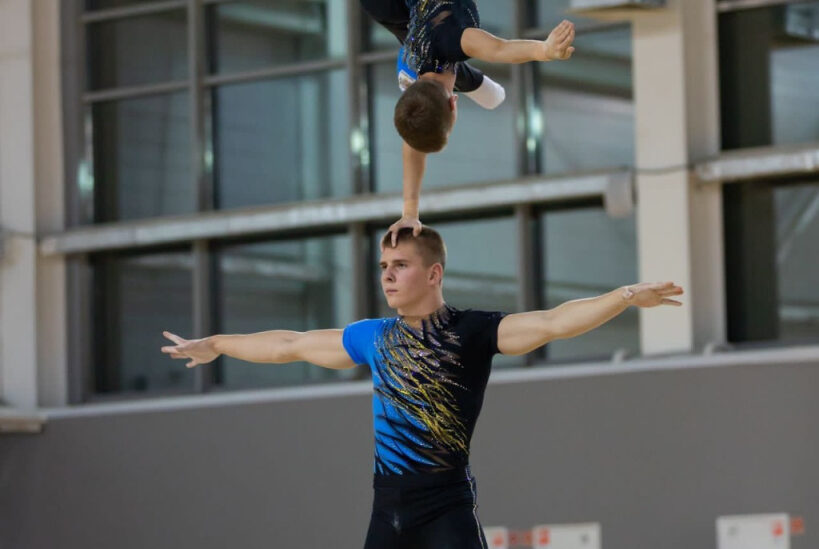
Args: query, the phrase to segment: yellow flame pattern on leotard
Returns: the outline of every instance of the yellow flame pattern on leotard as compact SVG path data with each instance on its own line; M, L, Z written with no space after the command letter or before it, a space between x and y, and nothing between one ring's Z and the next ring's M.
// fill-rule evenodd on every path
M457 335L446 328L453 310L446 306L424 321L421 331L416 331L400 318L384 332L378 345L381 367L379 371L384 383L376 389L384 399L416 420L424 426L429 436L424 437L432 452L424 452L422 448L412 448L442 465L440 452L468 454L468 436L453 392L455 388L466 389L454 380L452 367L462 368L458 354L447 349L461 345Z

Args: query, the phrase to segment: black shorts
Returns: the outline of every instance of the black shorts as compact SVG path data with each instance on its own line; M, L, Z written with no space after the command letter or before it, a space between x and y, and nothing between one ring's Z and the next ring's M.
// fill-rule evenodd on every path
M360 0L363 10L374 20L393 34L402 46L406 40L410 17L409 10L404 0ZM455 90L462 92L469 92L475 90L483 83L484 74L465 62L457 63Z
M423 475L401 476L376 476L374 482L374 500L372 514L364 549L487 549L487 544L477 515L476 486L474 478L467 467L451 471Z

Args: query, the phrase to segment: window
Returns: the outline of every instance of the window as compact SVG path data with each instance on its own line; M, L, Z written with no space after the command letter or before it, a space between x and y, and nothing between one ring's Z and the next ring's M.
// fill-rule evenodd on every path
M541 166L544 173L555 174L584 170L633 165L635 152L634 117L631 65L631 31L627 24L613 29L580 34L575 41L577 50L570 62L551 62L537 65L540 106L533 114L534 136L542 140L539 144Z
M217 250L218 275L217 308L215 319L219 333L250 333L277 329L303 331L318 329L343 328L354 320L352 300L352 270L350 265L349 236L336 236L297 240L223 245ZM224 357L216 374L217 384L229 389L300 384L350 378L352 370L335 371L304 363L281 365L251 364Z
M816 283L819 278L819 257L816 244L819 240L819 184L778 187L774 192L774 201L777 220L776 227L776 257L780 336L782 340L799 342L819 340L819 288Z
M726 185L723 189L725 226L726 278L729 340L733 342L790 341L816 340L816 291L806 282L817 277L813 248L817 232L815 209L817 184L787 185L783 182L753 181ZM762 146L813 142L819 139L819 103L815 91L819 69L819 44L816 31L819 19L819 1L724 12L719 17L722 145L725 150Z
M219 209L347 195L351 193L350 182L346 71L312 73L301 76L218 87L214 92L215 114L215 154L216 204Z
M722 93L723 149L730 149L778 144L803 143L819 140L819 98L815 92L819 83L819 32L819 1L797 4L727 12L720 15L720 60Z
M171 359L160 353L160 347L168 343L161 331L167 330L186 338L192 337L192 256L188 250L134 254L101 254L91 258L93 302L93 384L95 393L143 393L188 392L194 389L194 371L186 368L183 361Z
M224 3L211 6L209 13L212 27L210 51L214 52L213 72L240 72L331 57L344 57L346 53L346 6L344 0L328 0L313 2L286 0L256 0Z
M107 20L90 24L87 29L89 62L88 89L102 89L152 84L186 79L188 71L187 34L187 18L184 8L150 15L123 19Z
M634 217L613 220L600 208L545 211L540 217L542 272L542 299L548 309L570 300L598 296L619 287L638 282L635 221ZM638 314L636 308L630 308L615 319L595 330L577 338L555 341L546 346L546 356L549 361L566 361L599 358L609 359L615 351L626 350L631 356L639 352Z
M93 200L94 222L120 221L168 215L190 213L196 210L195 191L192 175L189 121L189 102L186 94L171 94L97 103L92 107L94 176L91 184L93 193L85 192L86 200Z
M762 341L802 342L819 340L819 317L817 306L819 294L815 284L819 273L815 243L819 237L819 184L777 185L765 181L749 184L735 184L725 188L726 268L729 340L736 343Z

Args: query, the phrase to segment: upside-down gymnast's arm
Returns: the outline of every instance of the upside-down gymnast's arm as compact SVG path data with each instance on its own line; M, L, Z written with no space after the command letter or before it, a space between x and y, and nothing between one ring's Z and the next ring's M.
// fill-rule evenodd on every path
M566 60L570 58L575 49L572 45L575 35L574 24L564 19L550 34L545 41L531 40L508 40L497 37L479 28L468 28L464 30L461 39L461 48L466 55L473 58L494 63L510 63L514 64L532 61L539 61L544 62L556 60Z
M422 182L426 167L426 160L427 154L413 148L404 141L402 150L403 172L403 202L402 217L390 226L388 230L392 236L392 246L396 245L398 232L403 228L412 228L414 237L421 233L422 225L419 218L419 201Z

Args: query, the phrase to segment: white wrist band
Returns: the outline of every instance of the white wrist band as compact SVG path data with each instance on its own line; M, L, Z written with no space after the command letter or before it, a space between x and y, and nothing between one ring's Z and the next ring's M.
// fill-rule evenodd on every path
M476 90L469 92L464 92L465 95L485 109L491 110L497 108L506 98L505 88L484 74L483 82Z

